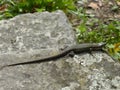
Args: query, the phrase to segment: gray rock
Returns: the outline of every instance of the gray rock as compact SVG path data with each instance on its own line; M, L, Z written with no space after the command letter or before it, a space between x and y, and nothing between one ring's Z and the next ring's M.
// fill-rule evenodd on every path
M52 61L38 64L24 65L17 66L5 68L2 70L0 70L0 90L120 90L120 64L112 60L107 54L100 52L93 52L93 56L88 53L87 53L76 55L73 58L69 57L64 57L56 61ZM4 20L0 21L0 66L20 62L34 60L46 57L52 56L57 54L63 49L72 45L76 44L74 33L74 32L71 25L65 15L62 11L58 11L51 13L47 12L30 14L25 14L17 16L9 20Z

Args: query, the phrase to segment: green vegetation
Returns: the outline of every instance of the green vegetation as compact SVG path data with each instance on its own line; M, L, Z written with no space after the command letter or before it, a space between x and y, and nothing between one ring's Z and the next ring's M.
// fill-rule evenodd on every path
M3 12L1 12L0 19L12 17L19 14L26 13L40 12L45 11L51 11L49 12L54 11L60 9L67 13L67 10L71 9L75 9L74 1L72 0L16 0L18 1L14 0L13 1L11 0L0 0L1 5L4 4L2 5L7 5L7 7L5 11Z
M76 15L78 20L80 20L80 22L78 26L76 28L77 35L77 39L79 43L92 42L105 42L107 43L107 47L106 47L108 52L117 59L120 59L120 22L118 19L114 19L106 18L108 19L103 18L105 19L99 18L95 18L94 15L90 15L86 13L86 9L81 7L82 8L80 8L75 11L71 11L71 13Z
M80 21L80 22L76 29L77 33L78 42L80 43L85 42L107 42L109 44L113 44L119 42L120 42L120 21L116 19L110 19L106 20L108 19L105 20L97 18L96 19L93 15L89 15L85 13L85 9L83 8L79 8L78 10L74 11L72 11L72 13L77 15L77 17Z

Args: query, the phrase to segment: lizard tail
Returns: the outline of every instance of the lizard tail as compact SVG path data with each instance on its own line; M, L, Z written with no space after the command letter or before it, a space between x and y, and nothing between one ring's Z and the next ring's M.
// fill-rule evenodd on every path
M7 65L0 67L0 70L2 70L7 67L10 67Z

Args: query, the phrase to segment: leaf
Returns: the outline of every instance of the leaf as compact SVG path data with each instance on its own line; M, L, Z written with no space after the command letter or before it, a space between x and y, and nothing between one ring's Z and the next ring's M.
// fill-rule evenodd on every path
M45 11L45 8L36 8L37 13L38 12L42 12Z
M117 1L117 5L120 6L120 1Z
M97 3L92 2L87 6L90 7L93 9L99 9L99 5L98 7Z
M120 50L120 42L113 45L116 46L114 48L115 52L119 52Z

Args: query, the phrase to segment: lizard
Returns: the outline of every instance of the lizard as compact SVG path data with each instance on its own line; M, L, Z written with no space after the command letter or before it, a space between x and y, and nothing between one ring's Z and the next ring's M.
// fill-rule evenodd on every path
M58 59L63 57L69 54L77 54L85 52L98 51L103 51L103 47L107 44L102 42L100 43L87 43L74 45L68 48L62 52L54 56L52 56L40 59L36 60L23 62L11 64L5 65L0 68L2 69L6 67L15 66L20 65L35 64L49 61L53 61L58 60Z

